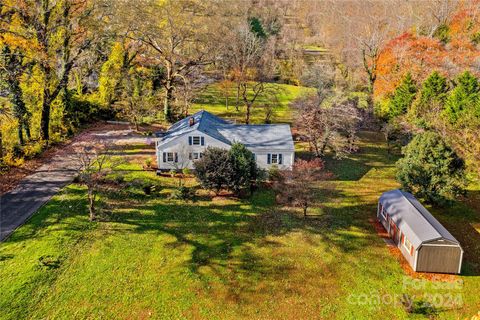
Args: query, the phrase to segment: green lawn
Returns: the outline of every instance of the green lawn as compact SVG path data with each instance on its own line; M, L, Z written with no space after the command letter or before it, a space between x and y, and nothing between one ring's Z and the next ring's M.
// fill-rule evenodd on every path
M84 188L74 185L66 188L0 246L0 319L181 319L279 319L325 318L346 319L389 319L422 318L436 314L438 318L463 319L473 315L480 309L480 280L477 262L480 252L479 214L460 203L449 209L435 209L434 213L463 241L468 251L460 290L404 287L404 281L409 279L369 222L375 217L376 200L382 191L396 187L393 164L396 158L388 155L378 134L362 133L360 152L344 160L327 159L327 167L336 174L335 190L317 190L319 204L310 212L316 216L305 220L293 212L275 207L273 194L268 190L260 190L249 200L213 199L201 195L194 203L168 199L169 191L177 181L139 170L143 161L138 159L125 166L127 182L136 179L150 180L163 186L158 196L145 196L139 187L131 186L101 196L107 221L88 223ZM395 296L399 300L404 293L414 296L417 304L423 301L425 292L461 294L463 308L442 310L417 307L414 313L408 313L400 303L387 305L375 303L375 297Z
M245 106L240 98L239 111L235 109L236 95L236 87L232 84L228 91L228 110L227 108L225 95L217 82L208 86L199 96L194 102L191 111L192 113L197 111L203 109L225 118L235 120L239 122L244 122ZM291 109L288 108L289 103L296 98L307 93L314 93L315 89L284 84L267 83L265 92L274 93L277 97L279 104L274 106L274 113L272 118L272 122L291 122ZM270 94L265 93L258 96L253 108L251 118L251 123L265 123L265 111L263 107L266 102L270 103L273 101ZM251 97L252 92L249 92Z

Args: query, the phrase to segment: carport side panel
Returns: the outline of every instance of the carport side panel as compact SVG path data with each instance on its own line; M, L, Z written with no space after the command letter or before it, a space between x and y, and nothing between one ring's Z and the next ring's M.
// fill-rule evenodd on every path
M449 246L423 245L419 250L417 265L417 271L420 272L447 273L454 274L458 274L459 266L462 254L461 247Z

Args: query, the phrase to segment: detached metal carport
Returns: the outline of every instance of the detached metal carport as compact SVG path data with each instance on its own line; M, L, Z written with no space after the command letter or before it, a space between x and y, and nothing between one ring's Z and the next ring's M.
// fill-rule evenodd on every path
M414 271L421 272L450 273L456 274L461 272L463 252L459 242L444 228L412 194L397 189L383 193L379 200L377 213L377 217L389 234L411 266Z

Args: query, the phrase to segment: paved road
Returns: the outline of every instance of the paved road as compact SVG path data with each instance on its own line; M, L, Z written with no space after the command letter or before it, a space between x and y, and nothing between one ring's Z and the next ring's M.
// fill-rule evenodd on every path
M102 130L87 133L83 135L81 141L75 142L55 154L49 162L41 166L32 174L24 178L15 189L0 196L0 242L5 239L17 228L23 224L43 205L66 185L72 181L79 167L78 160L72 151L75 146L81 143L87 143L93 145L97 142L103 140L113 141L116 144L134 144L145 143L145 138L133 135L130 130Z

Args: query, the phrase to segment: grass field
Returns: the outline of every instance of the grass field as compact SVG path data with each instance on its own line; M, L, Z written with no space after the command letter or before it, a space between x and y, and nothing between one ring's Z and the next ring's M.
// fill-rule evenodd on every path
M192 107L191 113L204 109L222 117L240 122L244 122L244 118L245 110L244 103L240 100L238 112L235 107L236 97L236 89L233 84L228 90L228 110L226 107L226 101L224 92L217 82L208 86L198 97ZM274 93L278 100L279 104L274 107L274 113L272 118L272 122L280 122L287 123L291 122L291 109L288 108L289 103L296 98L307 93L314 93L315 89L284 84L267 83L265 92ZM265 111L263 107L266 102L272 102L271 97L266 93L259 95L253 107L251 118L251 123L264 123L265 117ZM249 92L251 97L252 92Z
M435 317L453 319L470 317L480 309L480 281L478 261L480 254L480 214L460 203L448 209L434 209L435 213L462 242L469 252L465 259L464 275L458 278L464 283L457 289L434 288L429 281L423 289L407 285L411 281L372 226L378 196L382 191L397 187L394 178L394 156L389 156L378 133L362 133L360 152L344 160L327 159L327 166L336 176L334 190L317 190L318 204L311 212L314 216L305 220L294 212L275 207L273 194L268 190L260 190L249 200L215 199L200 195L194 203L168 199L168 194L177 181L140 170L142 160L136 160L125 166L127 182L136 179L150 180L163 186L158 196L145 196L139 187L131 186L102 196L107 221L88 223L84 189L76 185L67 187L6 241L0 245L0 319L181 319L307 319L317 318L354 319L395 319ZM455 308L424 308L421 303L431 298L424 293L460 295L463 305ZM414 298L416 308L409 314L399 300L404 293ZM396 297L396 303L376 303L376 297Z

